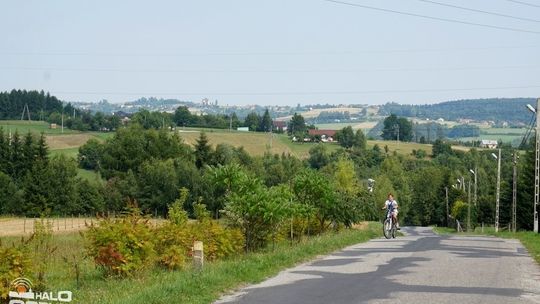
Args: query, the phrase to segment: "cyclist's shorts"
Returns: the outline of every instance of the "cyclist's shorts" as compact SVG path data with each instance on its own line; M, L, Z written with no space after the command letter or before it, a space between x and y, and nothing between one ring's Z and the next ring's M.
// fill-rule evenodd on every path
M399 210L395 209L392 211L392 215L395 217L399 216L398 215L398 211Z

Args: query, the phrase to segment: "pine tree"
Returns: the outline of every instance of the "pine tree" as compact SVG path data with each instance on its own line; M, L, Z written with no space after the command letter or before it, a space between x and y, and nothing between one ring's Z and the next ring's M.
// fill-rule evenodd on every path
M0 127L0 172L8 173L7 172L9 160L9 143L7 138L2 127Z
M18 131L15 131L11 139L10 150L10 160L8 172L9 175L16 180L23 177L24 175L22 170L24 165L23 162L22 145Z
M22 152L21 167L22 173L20 174L27 174L25 173L32 169L32 165L35 159L35 150L34 139L31 133L29 132L25 135L24 139L21 152Z
M40 139L38 141L36 151L36 158L42 161L47 162L48 158L48 148L44 134L45 133L41 133Z
M260 123L260 131L265 132L270 132L272 129L272 120L269 113L268 109L266 109Z
M195 150L196 165L199 169L203 167L204 165L209 163L211 156L211 146L207 143L209 142L207 137L205 133L201 132L199 137L196 141Z

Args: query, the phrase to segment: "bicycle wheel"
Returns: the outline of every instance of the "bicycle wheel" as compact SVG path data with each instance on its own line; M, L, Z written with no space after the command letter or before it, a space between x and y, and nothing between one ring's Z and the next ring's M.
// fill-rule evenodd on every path
M396 224L392 224L392 227L391 232L392 238L395 238L396 236L396 231L397 229Z
M392 222L390 218L387 218L383 223L383 233L386 239L390 239L392 237L391 234L392 226Z

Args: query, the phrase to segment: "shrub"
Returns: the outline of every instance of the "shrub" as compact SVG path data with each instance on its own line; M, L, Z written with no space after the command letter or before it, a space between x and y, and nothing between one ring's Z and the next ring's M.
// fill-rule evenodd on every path
M214 260L236 254L242 252L244 244L242 235L239 230L226 228L221 225L216 221L211 219L207 210L204 204L196 203L194 206L195 213L199 220L195 222L180 222L171 220L167 223L156 229L156 244L160 244L156 248L158 256L157 260L159 265L168 269L181 269L185 267L190 260L192 255L192 246L195 241L202 241L204 245L204 255L206 260Z
M106 276L123 276L130 275L137 271L143 270L153 264L155 256L154 241L153 243L154 234L147 218L142 217L137 209L133 209L130 213L123 217L118 219L105 219L99 222L97 226L91 225L89 229L83 236L87 242L86 247L86 252L103 271Z
M3 246L0 242L0 303L7 303L8 293L10 289L10 285L13 280L19 277L26 277L30 274L31 262L26 245L26 241L24 241L18 246L13 245L9 247Z

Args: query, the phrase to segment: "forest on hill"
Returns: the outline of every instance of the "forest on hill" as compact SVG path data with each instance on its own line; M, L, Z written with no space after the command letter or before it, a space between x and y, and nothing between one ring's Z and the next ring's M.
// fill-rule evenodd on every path
M526 108L527 104L535 105L535 98L491 98L487 99L468 99L444 102L435 104L414 105L393 103L388 103L380 107L379 114L385 116L392 114L399 116L422 118L423 119L437 119L441 118L454 121L460 119L469 119L479 121L493 121L497 123L507 122L511 125L518 126L526 125L530 119L530 114Z

